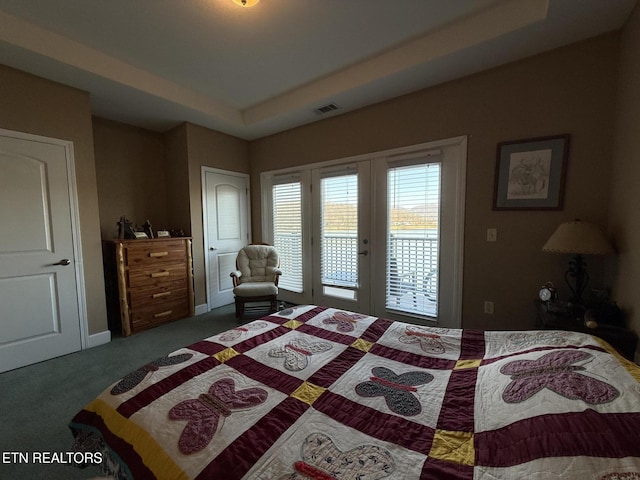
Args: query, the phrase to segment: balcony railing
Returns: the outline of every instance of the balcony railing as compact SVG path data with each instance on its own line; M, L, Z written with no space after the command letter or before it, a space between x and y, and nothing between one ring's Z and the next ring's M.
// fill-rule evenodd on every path
M432 316L437 315L438 281L438 258L439 246L437 230L415 233L410 231L394 233L389 237L386 276L386 306L391 309L414 314ZM357 237L352 234L331 233L323 237L322 262L322 283L328 285L358 288L358 246ZM285 274L280 279L282 288L288 288L285 277L290 276L290 280L301 289L302 283L302 244L300 234L276 235L275 243L281 255ZM299 282L294 278L299 277Z
M386 276L386 307L393 310L426 316L437 316L438 308L438 284L439 242L437 230L425 233L394 233L389 236Z

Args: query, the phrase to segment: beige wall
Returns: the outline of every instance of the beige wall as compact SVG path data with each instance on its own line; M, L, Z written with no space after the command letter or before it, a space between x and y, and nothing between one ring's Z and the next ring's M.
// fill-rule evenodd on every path
M553 280L567 297L563 276L569 257L541 252L541 246L562 221L579 218L606 225L608 209L618 44L618 35L610 34L379 104L255 141L250 146L254 240L261 233L259 174L264 171L328 160L463 135L469 135L466 202L464 264L463 326L467 328L510 329L533 328L535 319L532 301L543 281ZM572 134L564 210L559 211L491 211L497 142L564 133ZM602 259L588 259L594 286L601 286L603 274ZM488 244L485 240L487 227L498 228L498 242ZM482 314L484 300L495 301L495 315Z
M167 196L165 158L165 148L163 138L161 134L119 123L94 117L93 122L94 145L102 238L106 240L116 238L118 233L117 221L123 215L141 227L148 219L155 230L172 228L167 221Z
M167 168L166 175L167 200L166 204L167 208L167 216L171 229L180 229L184 231L186 235L191 235L190 216L190 206L188 160L187 130L184 124L169 131L164 134L164 139L166 151Z
M196 305L206 304L205 269L202 221L201 166L207 166L230 171L249 173L248 142L207 128L187 123L182 124L163 134L159 134L95 117L94 122L96 142L96 159L99 174L100 210L103 226L102 231L104 239L112 238L115 224L121 215L126 214L130 220L142 224L148 217L155 228L183 229L186 235L193 237L194 291Z
M621 250L618 281L610 277L621 304L632 311L638 306L632 291L639 277L638 249L640 229L634 207L639 203L631 180L638 177L636 135L640 109L638 97L638 12L622 33L622 65L619 86L622 95L615 115L619 35L611 34L299 128L251 142L191 124L182 125L162 135L100 119L91 120L88 94L5 67L0 67L0 127L74 141L90 329L91 334L106 329L100 236L111 239L119 215L131 215L133 221L142 222L148 217L157 229L164 222L171 228L181 228L193 236L196 304L205 303L204 268L200 172L202 165L251 174L253 240L260 240L261 224L259 174L264 171L340 158L461 135L469 135L465 231L463 326L470 328L531 328L534 322L532 303L540 283L553 279L567 295L562 278L568 257L541 253L541 246L560 222L578 217L606 225L611 213L611 229ZM564 133L572 135L564 209L556 212L493 212L492 205L496 147L497 142ZM594 286L603 286L604 262L600 259L588 259ZM618 125L613 176L611 162L614 116ZM495 315L489 316L482 313L483 300L495 301ZM485 242L487 227L498 228L498 243ZM139 182L130 178L140 172L149 178L133 196ZM148 202L155 192L164 192L152 203Z
M640 93L640 7L636 8L621 35L620 65L615 130L613 176L611 185L610 222L610 230L619 253L613 266L614 279L614 297L627 313L632 327L640 333L640 297L639 293L640 275Z
M234 172L249 173L248 142L204 127L188 123L184 123L165 134L165 143L167 151L168 209L171 222L193 237L192 247L194 278L194 293L196 306L206 304L205 265L205 249L204 245L201 176L201 167L206 166Z
M107 329L106 313L96 178L89 94L0 65L0 127L6 129L72 141L74 146L74 153L79 210L89 334L99 333Z
M206 304L205 269L205 250L202 224L203 220L201 177L201 167L206 166L234 172L249 173L249 142L244 140L192 124L187 124L189 179L190 202L191 208L191 231L193 238L194 290L196 305Z

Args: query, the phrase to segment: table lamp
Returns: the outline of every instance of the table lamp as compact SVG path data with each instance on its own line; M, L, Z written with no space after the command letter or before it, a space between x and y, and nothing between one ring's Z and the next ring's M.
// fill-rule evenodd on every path
M548 252L575 254L569 263L569 267L565 274L565 279L573 295L571 302L582 306L582 295L589 281L589 277L583 255L604 255L613 253L614 249L598 226L592 223L579 220L577 220L562 223L547 241L541 250Z

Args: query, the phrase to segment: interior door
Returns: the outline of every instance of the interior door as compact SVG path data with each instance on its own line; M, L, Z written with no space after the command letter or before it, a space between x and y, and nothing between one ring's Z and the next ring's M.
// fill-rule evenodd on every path
M314 204L313 247L313 292L314 304L327 305L364 313L369 313L371 241L369 233L370 229L370 161L355 164L315 169L312 174Z
M238 251L250 241L249 232L249 212L248 208L249 180L247 175L207 168L203 166L203 203L206 258L208 305L211 309L234 302L233 286L230 274L235 268L235 262Z
M72 224L72 210L69 186L69 176L71 148L69 143L0 130L0 223L2 230L0 237L0 371L5 371L81 350L81 337Z

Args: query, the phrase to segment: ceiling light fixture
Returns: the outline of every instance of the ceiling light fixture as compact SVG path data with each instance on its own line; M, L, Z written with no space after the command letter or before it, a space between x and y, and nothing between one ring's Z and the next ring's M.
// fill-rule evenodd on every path
M232 0L234 3L242 7L250 7L255 5L260 1L258 0Z

